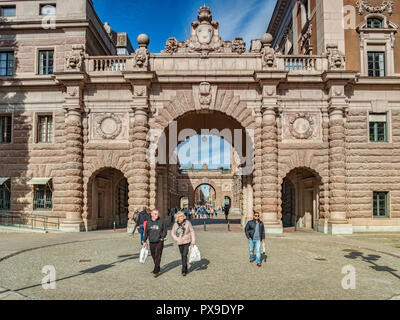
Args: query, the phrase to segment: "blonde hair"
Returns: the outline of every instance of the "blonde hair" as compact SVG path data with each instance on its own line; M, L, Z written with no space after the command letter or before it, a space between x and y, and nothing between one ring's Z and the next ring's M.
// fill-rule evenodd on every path
M185 216L184 217L186 220L186 215L181 211L177 212L174 216L175 222L177 222L179 217L181 216Z

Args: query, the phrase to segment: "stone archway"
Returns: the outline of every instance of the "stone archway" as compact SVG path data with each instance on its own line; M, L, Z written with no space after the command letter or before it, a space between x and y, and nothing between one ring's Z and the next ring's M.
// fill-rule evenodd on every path
M320 193L322 180L319 174L313 170L303 167L302 167L291 170L283 180L281 198L282 223L284 228L309 229L317 230L320 217Z
M207 183L203 183L201 184L195 188L194 193L194 204L195 206L202 205L210 205L215 208L216 204L217 194L217 190L211 184ZM202 189L200 189L204 186L208 186L210 192L209 196L203 193ZM210 198L208 200L207 196L208 197Z
M128 209L129 189L128 184L128 180L120 170L113 168L107 167L94 172L88 181L86 191L87 189L87 223L90 229L106 229L116 227L126 227L127 225L129 212Z
M240 115L236 114L237 109L233 108L224 112L217 110L209 110L195 111L186 104L187 110L181 107L179 113L169 104L167 108L168 115L177 114L177 118L166 118L165 109L158 110L150 124L158 129L159 133L150 144L150 149L155 151L158 163L150 166L150 192L151 196L150 203L164 212L168 212L170 208L179 207L179 197L185 195L189 197L190 207L194 203L190 198L198 186L197 181L201 184L210 182L203 179L207 177L212 178L213 182L220 181L214 185L210 183L219 195L216 199L217 205L222 203L222 193L228 190L223 190L227 186L231 195L236 194L238 198L236 202L239 211L247 215L247 211L241 206L243 197L247 198L253 194L247 191L252 185L252 179L247 178L253 174L253 167L254 142L248 130L252 122L251 115L246 108L239 107L240 101L235 98L231 103L243 111ZM207 131L210 136L214 135L222 137L231 144L235 159L243 160L244 164L232 165L229 172L217 170L195 174L195 170L187 170L183 173L177 160L171 161L174 151L181 142L191 136L204 134L203 130ZM222 180L226 178L227 174L232 174L238 182L222 184ZM186 180L185 186L180 189L179 180ZM249 199L246 204L253 203ZM172 139L170 135L176 135ZM233 190L234 186L239 190ZM167 123L167 119L172 120ZM161 159L165 163L160 163ZM219 188L223 191L218 192ZM182 100L183 103L188 100Z

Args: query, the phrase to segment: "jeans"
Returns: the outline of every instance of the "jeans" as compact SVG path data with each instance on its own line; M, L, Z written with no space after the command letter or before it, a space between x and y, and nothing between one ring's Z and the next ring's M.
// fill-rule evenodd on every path
M140 237L141 245L143 245L144 235L144 226L142 225L140 225L139 228Z
M251 261L255 259L254 254L255 251L256 258L256 262L257 264L261 264L261 240L255 240L249 239L249 243L250 259Z
M160 266L162 253L164 246L164 242L162 241L161 241L154 243L150 243L150 249L153 260L155 265L154 268L153 273L158 274L160 271Z
M180 255L181 253L182 267L182 273L186 273L188 272L188 268L187 264L189 248L190 246L190 242L189 244L179 245Z

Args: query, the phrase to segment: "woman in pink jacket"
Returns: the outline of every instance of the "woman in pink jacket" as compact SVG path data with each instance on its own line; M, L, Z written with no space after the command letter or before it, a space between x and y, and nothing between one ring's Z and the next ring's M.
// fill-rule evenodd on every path
M184 213L180 211L175 216L175 222L172 229L171 234L173 238L177 243L181 254L182 264L182 275L185 277L188 271L187 263L187 259L190 245L195 245L195 235L193 227L190 221L186 220L186 217Z

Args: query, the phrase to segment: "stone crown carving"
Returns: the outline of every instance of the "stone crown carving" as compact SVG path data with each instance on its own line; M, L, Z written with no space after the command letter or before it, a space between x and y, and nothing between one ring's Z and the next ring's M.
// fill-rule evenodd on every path
M369 13L382 13L386 11L387 10L389 15L392 15L394 7L394 2L392 1L384 1L380 4L382 5L375 6L371 5L366 1L368 0L358 0L356 4L358 11L360 15L363 15L365 11Z
M117 138L121 133L122 129L122 122L120 118L114 114L110 113L106 113L98 118L96 122L96 130L99 135L104 139L109 140L113 140Z
M71 72L78 72L83 71L84 50L84 47L81 45L74 45L73 44L72 49L68 54L67 52L66 59L65 70Z
M199 98L200 104L202 108L206 108L209 107L212 101L211 87L210 83L206 82L202 82L199 87Z
M241 54L246 51L245 44L242 38L235 38L233 42L223 41L219 34L219 23L212 20L211 10L208 6L203 6L199 9L198 20L192 23L191 26L190 38L185 42L179 42L174 38L169 38L166 43L165 49L163 53L171 54L178 53L200 53L204 56L207 56L210 52L219 53L236 53Z

